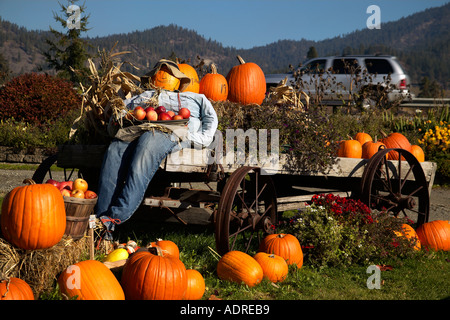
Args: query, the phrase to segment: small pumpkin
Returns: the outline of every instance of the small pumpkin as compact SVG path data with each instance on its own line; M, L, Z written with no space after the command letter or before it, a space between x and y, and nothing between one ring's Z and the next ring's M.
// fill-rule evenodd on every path
M156 87L171 91L174 91L178 89L180 84L180 80L172 75L167 67L163 65L151 78L151 84Z
M424 223L417 228L416 232L422 245L432 249L436 250L450 251L450 225L449 221L443 220L435 220Z
M338 157L355 158L361 158L362 154L362 147L359 141L351 139L347 140L342 140L339 145L338 153Z
M180 254L178 246L173 241L169 240L158 239L156 242L152 242L150 243L150 247L160 247L162 256L167 257L174 257L179 259L179 254Z
M264 73L258 65L252 62L245 62L240 56L236 56L240 64L233 67L229 72L226 77L228 85L228 101L239 103L244 105L253 104L261 104L265 98L266 86L266 82Z
M361 147L365 143L369 141L373 141L372 137L368 134L364 132L359 132L355 135L354 140L360 141Z
M368 141L362 145L362 156L360 156L364 159L369 159L374 155L380 150L380 148L384 149L387 147L380 141ZM389 155L386 155L386 160L388 156Z
M275 283L284 281L288 273L288 266L285 260L281 257L277 255L263 252L259 252L254 255L254 259L260 264L263 270L264 277L268 278L271 282Z
M239 283L243 283L251 287L255 286L261 282L263 278L263 272L262 268L258 262L251 256L246 253L239 251L234 250L226 253L222 256L217 265L217 274L220 279L234 282Z
M34 295L32 290L28 283L21 279L15 277L11 277L11 278L0 280L0 300L34 300Z
M391 133L388 135L382 132L383 136L385 137L380 140L386 145L386 148L391 149L403 149L409 152L411 152L411 145L409 141L403 134L396 132ZM388 154L388 159L391 160L398 160L399 156L398 152L396 151L390 151ZM404 160L403 156L401 160Z
M187 91L197 93L199 93L200 82L199 79L198 74L194 67L186 63L179 63L178 66L179 70L183 73L188 77L190 78L190 82L188 86L182 90L182 92L186 92Z
M1 228L4 238L13 245L26 250L33 250L50 248L59 242L62 238L65 232L66 224L66 214L64 200L59 190L54 186L50 184L37 184L30 180L26 180L27 185L16 187L6 195L2 204L2 209L0 218Z
M127 300L183 300L187 289L187 282L186 269L183 263L180 259L155 255L147 251L141 251L133 254L127 261L123 269L121 279L121 283Z
M204 279L201 273L194 269L188 269L186 270L187 282L187 287L186 292L184 298L184 300L200 300L203 296L206 288Z
M200 82L200 86L199 91L200 93L205 95L209 99L216 101L226 101L228 94L228 84L226 79L223 75L218 73L215 64L211 64L211 72L203 76Z
M403 237L409 240L410 242L415 243L414 248L416 250L420 250L421 248L421 244L416 232L413 227L408 224L402 224L401 229L403 230L399 231L394 231L395 235L398 237Z
M416 158L419 162L424 162L425 160L425 155L423 149L418 145L411 145L411 152Z
M76 298L78 300L124 300L125 298L124 292L119 282L109 268L98 260L85 260L68 267L62 272L58 278L58 282L61 293L70 298Z
M303 252L300 243L296 237L290 234L279 233L281 234L270 234L264 238L260 245L259 251L280 256L285 259L288 265L295 265L299 268L301 268L303 264Z

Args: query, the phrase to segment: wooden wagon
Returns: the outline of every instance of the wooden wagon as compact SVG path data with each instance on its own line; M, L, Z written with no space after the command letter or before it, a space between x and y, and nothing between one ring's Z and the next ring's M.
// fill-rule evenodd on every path
M245 250L251 245L255 245L264 234L272 233L281 212L292 209L299 209L305 202L310 201L313 194L322 193L330 193L359 199L374 209L385 209L395 215L405 215L417 222L417 226L428 221L430 206L430 194L436 171L436 164L432 162L418 162L412 154L402 149L395 149L404 160L386 161L386 154L393 149L381 150L369 160L362 159L338 158L336 164L325 173L304 172L299 168L288 168L286 155L280 154L276 169L269 172L264 166L244 164L236 165L211 162L208 150L184 149L168 156L152 181L143 200L141 208L163 208L167 213L167 221L177 221L183 224L214 224L217 251L222 254L234 249ZM89 181L95 191L95 183L98 179L103 156L107 147L103 145L62 145L57 154L45 160L36 171L32 179L38 182L42 182L51 177L53 165L64 168L67 180L75 173Z

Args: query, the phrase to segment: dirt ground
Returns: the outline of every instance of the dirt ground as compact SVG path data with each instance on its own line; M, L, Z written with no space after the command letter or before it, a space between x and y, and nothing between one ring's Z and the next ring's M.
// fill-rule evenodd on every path
M429 220L450 220L450 188L434 187L431 193L430 213ZM27 178L31 178L34 172L25 170L0 170L0 196L4 196L4 195L15 187L23 185L23 180ZM60 177L57 176L59 172L56 172L54 177L57 181ZM64 173L60 172L61 176L62 177Z

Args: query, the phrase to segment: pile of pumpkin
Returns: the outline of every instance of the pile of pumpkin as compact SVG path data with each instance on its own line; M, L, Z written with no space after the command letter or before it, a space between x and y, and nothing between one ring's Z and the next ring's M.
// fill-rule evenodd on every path
M418 145L411 144L407 138L403 134L396 132L391 133L387 135L382 131L383 138L379 140L375 139L375 141L368 133L362 132L358 132L354 137L347 140L343 140L339 142L339 147L337 153L338 157L355 158L369 159L382 148L393 149L403 149L413 154L419 162L425 162L425 157L423 149ZM387 155L387 160L398 160L398 152L390 151Z
M228 73L226 77L217 72L217 68L213 63L211 66L211 72L203 76L200 80L197 72L194 67L186 63L178 63L177 65L181 72L191 79L190 84L182 91L186 91L203 94L209 99L216 101L223 101L227 100L245 105L250 104L261 104L265 98L266 88L266 83L264 74L261 68L256 64L252 62L246 62L238 55L239 64L233 67ZM173 91L177 90L180 84L179 80L170 74L166 68L162 68L151 78L150 82L155 86L167 90Z

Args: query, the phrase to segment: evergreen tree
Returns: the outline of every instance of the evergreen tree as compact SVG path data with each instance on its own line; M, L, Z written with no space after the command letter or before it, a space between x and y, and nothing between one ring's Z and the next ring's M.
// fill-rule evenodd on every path
M10 76L11 71L10 71L8 62L0 52L0 85L1 85L7 82Z
M80 83L84 83L88 72L87 64L86 63L89 56L87 52L88 42L80 37L81 33L89 30L87 27L89 15L82 15L85 11L85 6L79 6L75 5L76 0L72 0L65 6L60 4L63 17L54 13L54 19L59 22L65 31L61 32L49 27L54 39L45 39L49 47L48 51L43 53L50 67L55 69L59 77L67 79L71 81L76 85Z
M318 54L316 48L313 46L311 46L308 51L307 54L307 59L310 59L318 57Z

